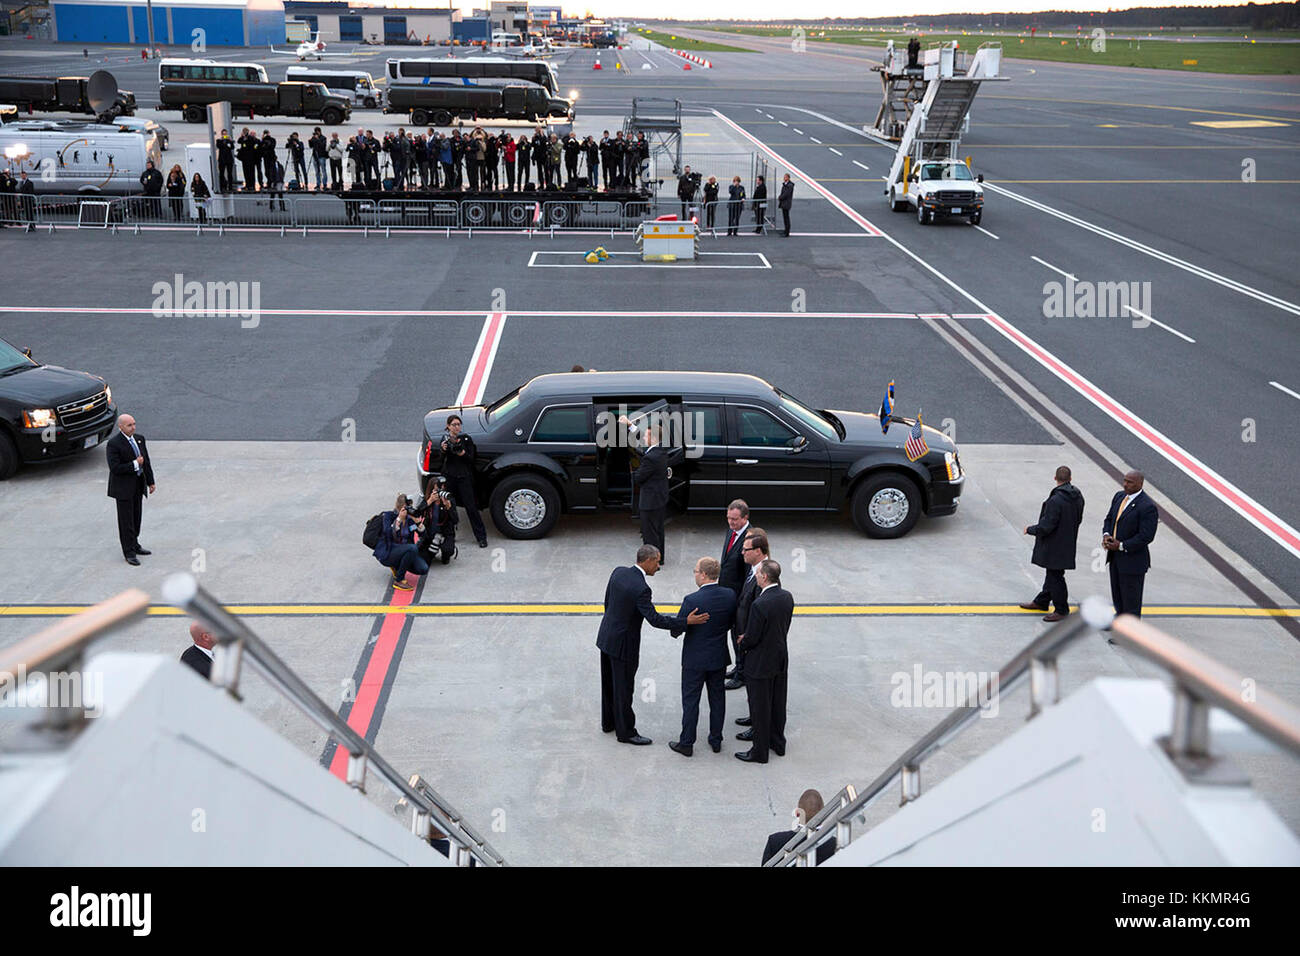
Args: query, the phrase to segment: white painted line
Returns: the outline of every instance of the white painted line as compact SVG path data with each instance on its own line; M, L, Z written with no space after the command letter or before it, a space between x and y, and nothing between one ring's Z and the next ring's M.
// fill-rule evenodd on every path
M832 203L836 208L871 235L876 236L884 236L881 230L820 183L808 175L715 108L711 111L728 126L757 146L790 171L792 175L799 177L815 191Z
M1132 313L1149 322L1158 326L1194 345L1196 340L1165 324L1138 309L1126 304L1125 308Z
M489 313L485 318L483 327L464 379L457 396L455 405L475 405L481 401L502 336L502 332L506 319L506 313Z
M796 134L800 135L804 135L802 131L797 128L792 128L792 131Z
M1020 195L1000 186L985 182L985 187L1034 208L1176 267L1216 283L1226 288L1296 315L1300 315L1300 305L1269 294L1121 235L1060 211L1044 204Z
M987 235L996 240L1000 237L994 234L978 225L974 227L979 231Z
M1031 256L1031 259L1051 270L1073 281L1078 281L1077 277L1056 267L1036 256Z
M697 257L745 257L758 260L757 264L739 265L709 264L686 259L673 263L635 261L621 264L606 264L604 269L651 268L672 268L676 266L688 269L772 269L771 264L763 254L755 252L699 252ZM586 251L572 251L538 250L533 253L528 263L529 268L580 268L598 270L602 268L601 263L573 262L558 262L554 263L539 261L539 257L552 256L580 259L586 255ZM641 252L615 252L609 254L612 258L618 256L640 259Z
M788 128L789 124L787 122L783 121L777 121L783 126L787 126Z
M704 318L788 318L795 313L788 311L720 311L716 310L668 311L615 311L599 308L587 310L512 310L508 315L515 318L563 318L578 317L699 319ZM408 309L376 310L330 309L262 309L258 312L264 316L300 316L307 317L330 316L377 317L467 317L483 315L481 309L459 310L430 310ZM154 309L141 307L22 307L0 307L0 312L41 314L102 315L154 315ZM884 313L832 311L797 313L810 318L859 320L864 319L892 319L913 320L919 318L917 313ZM989 315L982 313L952 314L949 318L987 321ZM193 317L223 317L229 314L224 311L213 310L209 312L194 311Z
M852 160L853 164L859 167L864 170L869 171L869 166L866 165L856 160Z
M1286 387L1275 381L1270 381L1269 384L1274 387L1297 399L1300 399L1300 394Z
M843 156L843 154L837 149L833 147L827 147L830 151L838 156Z
M810 140L814 143L819 145L823 142L815 137L809 136Z
M764 113L767 119L772 120L770 119L774 119L773 115L768 113Z

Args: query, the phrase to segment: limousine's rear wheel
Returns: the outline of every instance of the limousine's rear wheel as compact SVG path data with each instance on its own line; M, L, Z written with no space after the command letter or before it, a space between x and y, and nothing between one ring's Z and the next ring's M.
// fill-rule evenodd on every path
M851 513L855 524L860 531L873 538L897 538L906 534L915 525L921 514L921 497L916 485L911 479L897 473L885 473L864 480L855 490L851 500Z
M507 478L497 485L491 496L490 509L494 523L503 535L513 539L535 539L547 536L559 517L560 501L558 493L550 481L539 475L526 474Z

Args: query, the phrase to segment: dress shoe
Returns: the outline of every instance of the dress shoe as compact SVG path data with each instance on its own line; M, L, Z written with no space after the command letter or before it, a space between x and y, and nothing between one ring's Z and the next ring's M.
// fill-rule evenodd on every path
M478 547L483 548L487 548L489 543L485 540L478 542Z
M686 757L691 757L693 754L693 747L680 744L678 741L670 741L668 745L671 750Z
M140 562L137 557L133 554L125 556L125 561L129 564L135 566L139 566Z
M752 725L752 721L750 717L746 716L746 717L737 718L735 722L736 726L749 727Z
M752 762L765 764L767 760L760 760L752 755L752 750L748 751L735 753L734 755L736 759L746 762Z
M736 740L747 741L753 741L753 728L741 732L736 735Z
M778 749L777 747L773 746L770 748L772 752L779 756L785 756L785 748L783 747Z
M652 740L643 736L637 735L631 737L619 740L620 743L643 746L652 744Z
M137 546L135 550L135 555L143 555L145 556L153 554L150 550Z
M1031 602L1025 602L1018 605L1021 609L1033 611L1048 611L1050 608Z
M734 667L728 670L727 670L723 677L727 680L735 679L736 675L736 671Z
M1064 619L1067 615L1059 614L1061 613L1052 612L1042 618L1043 622L1053 623Z
M734 678L728 681L723 685L727 691L738 689L744 686L743 680Z
M710 747L714 753L721 753L721 742L718 743L710 743Z

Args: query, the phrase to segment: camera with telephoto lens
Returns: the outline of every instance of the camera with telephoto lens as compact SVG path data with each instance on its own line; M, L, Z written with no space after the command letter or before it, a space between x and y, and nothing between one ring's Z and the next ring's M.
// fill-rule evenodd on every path
M465 441L465 436L462 432L459 436L452 436L449 430L444 430L441 441L446 443L446 453L453 454L460 450Z

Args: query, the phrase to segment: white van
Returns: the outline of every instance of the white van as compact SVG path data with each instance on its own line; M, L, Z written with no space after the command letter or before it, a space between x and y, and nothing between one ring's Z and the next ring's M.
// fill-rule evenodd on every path
M355 107L371 109L383 108L383 93L377 89L369 72L340 68L333 68L321 66L289 66L286 71L286 81L322 82L331 92L348 98L350 103Z
M13 171L26 170L38 193L59 194L127 194L140 192L139 179L149 159L164 173L157 137L122 131L115 126L90 123L66 123L37 120L22 120L0 127L0 153L7 157Z

